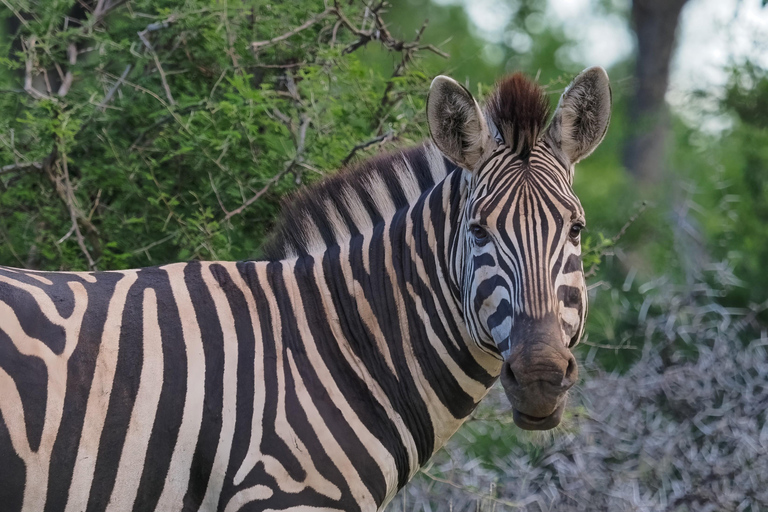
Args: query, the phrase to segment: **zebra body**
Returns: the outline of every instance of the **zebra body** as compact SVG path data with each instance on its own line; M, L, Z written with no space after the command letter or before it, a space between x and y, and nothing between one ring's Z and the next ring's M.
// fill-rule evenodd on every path
M272 249L278 254L269 261L187 263L124 271L87 273L39 272L0 267L0 501L5 509L30 511L257 510L379 511L462 424L500 374L516 413L516 422L524 428L552 428L559 420L574 363L568 349L581 335L586 306L578 245L567 238L570 224L584 215L570 188L575 153L553 151L567 119L560 104L548 136L525 148L524 122L513 125L519 135L511 135L499 114L473 127L476 147L464 140L450 147L461 131L444 132L429 108L434 142L379 161L297 201ZM429 102L443 101L442 111L464 115L464 127L477 120L464 92L438 79ZM589 70L580 79L602 80L603 70ZM570 94L581 93L578 77ZM477 229L488 230L482 244ZM536 345L515 337L535 338Z

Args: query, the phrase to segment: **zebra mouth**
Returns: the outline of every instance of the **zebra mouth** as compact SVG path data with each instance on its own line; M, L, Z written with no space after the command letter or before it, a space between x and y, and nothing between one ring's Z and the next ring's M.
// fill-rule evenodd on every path
M513 408L513 419L515 424L520 428L527 430L548 430L554 428L560 424L565 406L565 399L557 407L554 412L545 417L537 417L526 414L520 411L516 408Z

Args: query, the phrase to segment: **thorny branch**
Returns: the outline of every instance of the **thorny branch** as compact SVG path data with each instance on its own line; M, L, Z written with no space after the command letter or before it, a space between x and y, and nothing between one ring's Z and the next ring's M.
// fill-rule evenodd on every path
M269 40L255 42L251 43L251 49L257 51L271 45L285 40L303 31L326 18L330 14L336 11L334 8L330 7L324 11L314 16L301 25L279 36L277 36Z
M386 85L373 118L372 127L376 130L377 136L370 141L356 145L342 162L342 166L348 164L356 152L378 142L394 137L394 134L382 133L384 120L387 110L393 104L392 93L396 78L403 76L407 66L413 59L417 51L424 50L430 51L447 59L448 54L430 44L425 45L420 42L427 25L426 20L417 32L413 41L408 42L394 38L387 28L382 16L386 4L383 0L368 8L368 12L373 20L372 27L366 30L355 25L346 15L340 6L338 0L334 0L333 6L329 6L322 12L312 17L300 26L269 40L253 42L251 48L256 52L271 45L289 38L333 15L337 20L334 25L332 33L332 44L335 43L338 30L343 26L357 37L356 41L347 46L342 53L347 54L352 52L372 41L377 40L388 50L401 53L402 56Z
M69 176L68 164L66 154L58 142L53 152L49 155L43 163L43 169L51 182L60 198L68 210L72 225L71 230L76 236L77 243L87 262L90 270L97 270L97 266L86 245L80 226L82 225L91 236L90 240L97 253L99 249L98 240L98 231L87 216L78 205ZM66 239L67 235L62 240Z
M358 151L365 149L375 144L384 142L390 140L394 138L394 132L390 131L367 141L358 144L354 146L348 155L342 160L341 165L342 167L347 165Z
M302 114L302 121L298 132L296 153L293 158L286 163L283 170L269 180L262 189L261 189L254 195L233 211L227 212L223 219L225 222L234 216L239 214L265 194L271 187L280 181L283 177L294 169L294 167L302 161L305 145L305 141L307 129L311 120L308 115Z
M617 233L610 239L584 253L582 256L597 254L600 259L597 263L593 264L584 275L585 278L593 277L599 269L600 263L603 257L610 249L616 245L619 240L623 237L626 232L637 220L645 211L648 207L648 203L644 201L638 209L636 213L632 215Z
M305 23L269 40L251 42L251 49L257 51L276 43L283 41L307 29L331 15L336 15L338 26L342 25L359 39L344 49L342 53L350 53L372 41L378 40L389 50L399 52L412 52L416 50L425 50L430 51L446 59L449 55L433 45L429 44L423 45L419 43L423 27L414 41L410 42L395 39L388 30L382 18L383 9L387 6L386 2L380 2L374 6L369 8L374 20L374 25L372 29L366 30L359 28L352 23L340 7L338 1L335 1L333 6L329 6L322 12L308 19ZM337 27L333 30L336 35Z
M165 73L158 56L146 35L150 32L165 28L175 21L176 17L172 15L166 21L150 24L144 30L137 33L142 42L148 50L150 54L153 58L157 69L160 75L161 81L167 97L168 101L171 105L175 105L175 104Z

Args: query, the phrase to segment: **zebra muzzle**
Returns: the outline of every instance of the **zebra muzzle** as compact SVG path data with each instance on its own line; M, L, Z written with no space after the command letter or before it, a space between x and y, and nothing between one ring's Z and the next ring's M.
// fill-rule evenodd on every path
M560 423L567 399L567 392L578 379L578 366L574 356L558 336L541 336L549 333L540 332L534 333L528 332L529 336L510 340L511 350L502 367L501 381L513 409L513 420L518 427L528 430L546 430L556 427Z

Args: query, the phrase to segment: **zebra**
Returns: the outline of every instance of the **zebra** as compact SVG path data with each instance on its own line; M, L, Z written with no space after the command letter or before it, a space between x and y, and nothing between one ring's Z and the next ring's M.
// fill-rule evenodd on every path
M372 511L381 510L463 423L499 377L512 406L514 423L525 430L550 429L560 424L568 389L576 382L579 368L571 351L583 334L588 302L579 245L585 214L573 191L574 165L592 152L605 136L610 116L611 94L607 72L596 66L580 73L563 93L549 123L549 103L541 87L518 73L500 80L482 108L466 88L445 75L434 78L426 101L431 141L369 160L313 185L288 202L260 261L192 262L122 271L90 272L43 272L0 267L0 502L3 510L40 511Z

